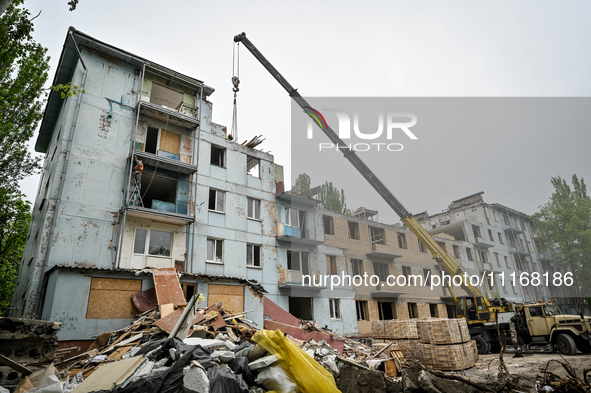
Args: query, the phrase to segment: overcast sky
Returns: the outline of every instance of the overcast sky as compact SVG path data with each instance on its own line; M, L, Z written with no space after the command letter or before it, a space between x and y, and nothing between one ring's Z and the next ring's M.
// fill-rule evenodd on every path
M254 2L142 1L80 0L77 11L69 12L66 0L26 0L25 5L34 15L43 10L35 22L35 38L50 50L51 62L51 82L69 25L103 41L203 81L217 90L212 96L214 122L230 126L232 118L232 37L243 31L284 76L305 97L591 97L591 1L518 1L342 1ZM427 210L431 213L441 212L451 201L484 190L486 202L500 203L531 215L551 194L550 176L569 177L575 172L591 183L590 134L588 122L579 129L540 136L534 129L522 130L516 154L488 155L484 152L491 143L491 134L477 130L468 138L452 139L444 153L434 146L428 160L408 153L400 164L412 169L415 183L388 178L387 185L414 212ZM245 49L240 48L239 141L261 134L267 139L258 148L273 153L277 163L285 166L289 182L291 153L290 144L290 99L280 86ZM30 199L34 198L39 178L35 176L22 182L22 190ZM463 168L472 165L496 168L478 177L468 176ZM352 209L368 203L352 196L347 202ZM447 180L434 185L430 180L436 171ZM335 184L346 189L348 184Z

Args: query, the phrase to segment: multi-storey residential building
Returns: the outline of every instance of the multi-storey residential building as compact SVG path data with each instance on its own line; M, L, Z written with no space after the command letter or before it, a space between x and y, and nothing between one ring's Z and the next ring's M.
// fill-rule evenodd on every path
M220 300L234 311L253 310L248 317L262 328L263 314L260 298L263 287L277 294L275 173L277 169L270 154L229 140L225 127L212 123L212 105L208 98L214 90L200 81L98 40L70 28L52 85L71 82L86 93L63 99L54 91L50 95L35 147L46 156L13 305L13 316L39 318L64 322L59 340L85 340L94 335L126 326L134 317L135 311L130 295L153 286L151 275L144 268L176 267L182 273L181 282L187 298L198 291L206 296L208 304Z
M328 211L316 210L317 217L322 223L324 235L324 246L339 252L340 267L352 276L377 276L380 280L351 286L354 292L354 315L357 320L357 331L361 334L372 334L372 321L380 320L455 316L455 308L449 290L439 284L431 288L431 280L434 275L441 276L441 271L429 252L412 232L399 225L388 225L372 221L377 212L362 208L352 216L339 215ZM449 237L436 237L437 241L450 253L459 266L464 266L469 262L472 245L466 242L453 240ZM388 276L398 277L405 276L407 285L388 285ZM456 296L465 295L464 290L456 289Z
M502 297L515 302L548 301L566 297L565 288L555 287L550 280L550 285L512 285L509 279L512 275L518 279L522 273L528 275L534 272L552 274L560 269L553 258L545 256L537 250L532 220L525 214L502 205L485 203L481 192L453 201L443 213L429 215L425 212L415 217L433 235L440 236L444 234L472 245L475 252L472 256L471 263L464 266L478 273L494 274L495 282L487 281L486 290L491 297ZM561 303L566 305L569 301L563 299ZM505 286L500 280L505 276Z

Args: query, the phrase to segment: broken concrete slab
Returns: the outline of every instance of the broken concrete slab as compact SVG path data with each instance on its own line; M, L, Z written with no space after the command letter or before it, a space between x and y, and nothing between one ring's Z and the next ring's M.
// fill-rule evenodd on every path
M260 371L255 381L258 384L262 386L267 390L285 393L294 393L298 392L297 385L289 377L282 367L278 365L274 366L268 367Z
M191 364L183 369L183 387L185 392L190 393L209 393L210 384L209 379L205 370L198 362L194 361Z
M249 368L252 370L257 370L265 368L273 365L277 362L277 358L274 354L269 356L263 357L257 360L250 363L249 364Z
M235 353L229 350L215 350L210 356L215 359L217 359L221 362L226 363L228 363L234 359L235 359Z

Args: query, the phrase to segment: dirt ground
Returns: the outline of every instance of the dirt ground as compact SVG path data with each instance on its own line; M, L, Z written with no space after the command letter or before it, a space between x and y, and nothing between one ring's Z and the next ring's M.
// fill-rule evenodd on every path
M504 354L503 358L509 372L513 376L518 376L525 385L533 386L544 369L562 377L567 375L565 369L559 362L568 362L575 370L582 379L584 369L591 369L591 355L579 353L572 356L564 356L559 353L526 353L521 357L514 357L516 351L509 351ZM487 381L496 381L499 373L499 354L479 355L479 360L473 368L456 373L472 381L480 383Z

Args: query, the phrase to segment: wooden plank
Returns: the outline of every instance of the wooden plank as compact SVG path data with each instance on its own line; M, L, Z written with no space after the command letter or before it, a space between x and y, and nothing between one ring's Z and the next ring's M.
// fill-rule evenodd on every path
M151 288L146 290L132 295L132 299L135 305L139 311L144 312L151 310L157 307L158 305L155 288Z
M173 311L174 313L174 307L172 303L168 303L170 304L164 304L159 307L161 319L172 313Z
M263 302L264 314L275 321L289 325L299 327L301 323L299 319L288 312L266 297L264 297Z
M160 305L172 303L175 307L187 305L175 268L171 267L172 268L161 268L153 270L153 276L156 292L158 303Z
M0 354L0 363L13 369L24 375L30 375L33 371L24 366L23 366L16 362Z

